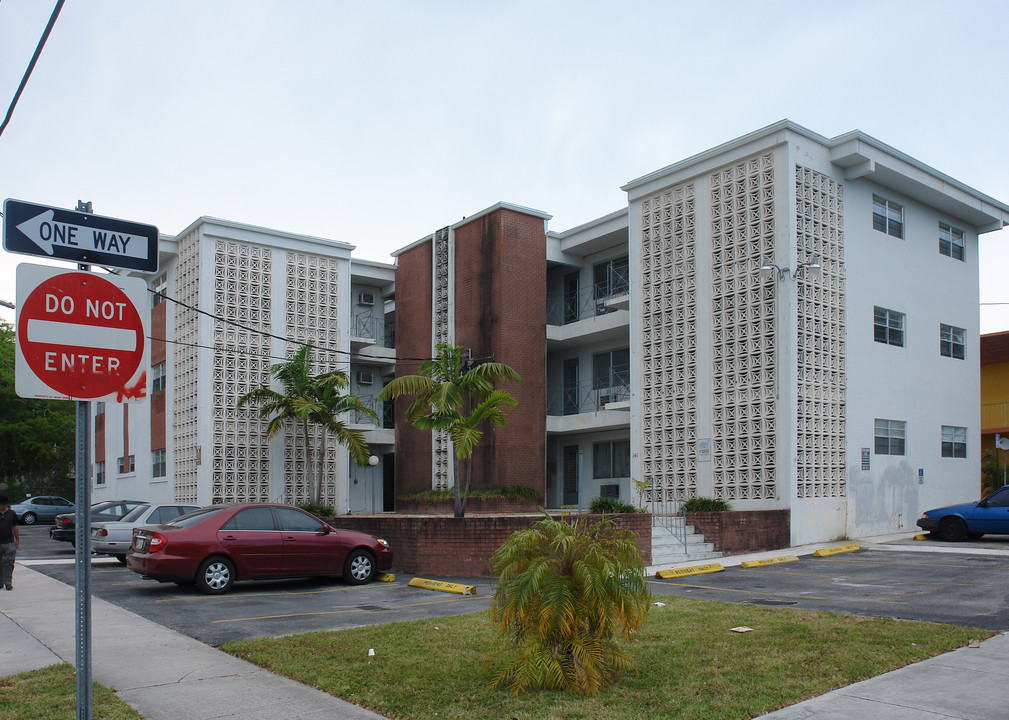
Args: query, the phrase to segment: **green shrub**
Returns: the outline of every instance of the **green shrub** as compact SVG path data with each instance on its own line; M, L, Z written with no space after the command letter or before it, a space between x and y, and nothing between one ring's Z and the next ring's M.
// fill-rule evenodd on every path
M330 518L335 516L334 506L322 503L306 502L298 505L299 508L320 518Z
M589 509L591 513L596 514L629 513L644 512L644 510L619 500L620 499L609 497L596 497L590 502Z
M618 529L607 518L590 525L580 518L556 520L547 516L527 529L515 532L491 555L491 567L498 580L490 615L500 635L511 646L494 654L487 662L488 672L503 655L505 662L494 672L489 688L502 688L515 694L536 690L557 690L592 697L613 683L623 671L634 668L630 656L618 647L617 639L631 640L646 618L650 597L635 536L631 531Z
M542 495L538 490L525 486L510 485L496 488L484 489L472 489L469 493L470 498L530 499L538 502L542 500ZM453 489L439 490L434 489L401 495L397 499L406 502L426 502L435 504L454 500L454 493Z
M731 506L724 500L700 497L696 497L688 500L683 506L684 512L718 512L731 510Z

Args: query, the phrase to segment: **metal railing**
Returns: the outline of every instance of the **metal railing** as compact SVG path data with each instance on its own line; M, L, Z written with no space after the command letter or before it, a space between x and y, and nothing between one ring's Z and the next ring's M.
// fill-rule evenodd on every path
M629 285L626 275L611 267L608 274L610 278L607 283L599 283L573 294L547 295L547 323L553 325L563 325L584 319L614 312L614 308L607 306L607 300L628 295Z
M999 403L989 403L980 405L980 419L982 432L988 429L995 429L1009 427L1009 402L1001 402Z
M630 399L629 373L625 371L620 373L615 372L606 385L601 385L598 381L588 380L575 384L551 388L548 392L547 414L552 416L577 414L604 410L607 403L626 401Z
M353 317L352 332L352 337L357 338L376 341L376 343L385 342L386 336L383 319L376 317L370 312L357 314Z
M673 491L657 484L655 480L651 479L645 493L645 505L652 514L652 525L665 528L682 546L685 554L687 551L686 528L685 515L682 502L671 497Z
M368 425L380 427L386 429L390 429L394 427L394 406L392 402L379 402L374 395L357 396L360 402L378 415L378 421L363 412L357 411L351 412L351 418L350 423L354 425Z

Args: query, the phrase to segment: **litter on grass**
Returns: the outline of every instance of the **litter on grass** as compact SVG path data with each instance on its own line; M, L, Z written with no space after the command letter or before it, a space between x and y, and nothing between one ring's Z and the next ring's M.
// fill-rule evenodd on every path
M754 629L746 626L737 626L739 627L730 628L732 632L741 633L745 633L750 632Z

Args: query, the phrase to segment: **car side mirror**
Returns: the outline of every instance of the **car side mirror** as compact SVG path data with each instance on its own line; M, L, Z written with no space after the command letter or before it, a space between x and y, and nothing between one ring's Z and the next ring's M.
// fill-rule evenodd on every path
M322 530L319 534L324 536L329 534L333 532L333 530L330 526L326 525L324 525Z

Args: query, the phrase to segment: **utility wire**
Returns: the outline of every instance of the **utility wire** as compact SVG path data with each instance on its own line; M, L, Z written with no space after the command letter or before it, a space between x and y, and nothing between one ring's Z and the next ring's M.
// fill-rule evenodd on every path
M47 40L64 4L65 0L57 0L56 5L28 66L19 86L10 105L5 118L0 128L0 135L1 137L12 117L15 108L44 47Z

